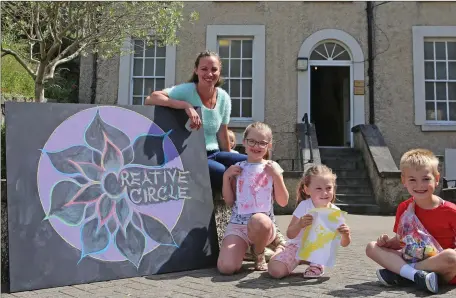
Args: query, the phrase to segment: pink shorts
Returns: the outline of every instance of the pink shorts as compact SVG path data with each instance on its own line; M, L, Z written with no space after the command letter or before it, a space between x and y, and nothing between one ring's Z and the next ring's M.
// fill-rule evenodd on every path
M300 261L296 259L296 254L298 250L298 244L292 243L287 243L282 251L275 255L271 258L271 261L277 261L282 263L286 265L289 274L299 265Z
M225 232L224 237L225 238L230 235L234 235L238 236L244 240L247 244L249 246L253 244L253 242L248 238L248 234L247 225L245 225L229 223L226 228ZM272 224L273 228L271 233L269 236L267 244L268 245L274 241L276 237L276 228L274 224Z

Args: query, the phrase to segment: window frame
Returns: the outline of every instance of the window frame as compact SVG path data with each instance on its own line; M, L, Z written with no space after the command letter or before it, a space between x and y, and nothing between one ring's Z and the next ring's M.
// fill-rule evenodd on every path
M234 119L230 119L229 127L244 127L255 121L260 121L264 122L265 108L265 53L266 49L265 38L265 25L208 25L206 33L206 48L211 51L217 52L219 38L253 37L252 77L252 118L248 119L244 118Z
M134 53L132 52L131 53L120 56L119 61L119 81L117 105L133 105L133 69ZM165 68L165 88L173 86L175 83L176 45L166 45ZM134 38L127 38L124 43L123 50L127 51L134 51Z
M456 131L456 121L444 121L426 120L425 91L425 70L424 47L424 42L428 39L456 39L456 26L412 26L413 46L413 66L414 88L415 125L421 126L421 131Z

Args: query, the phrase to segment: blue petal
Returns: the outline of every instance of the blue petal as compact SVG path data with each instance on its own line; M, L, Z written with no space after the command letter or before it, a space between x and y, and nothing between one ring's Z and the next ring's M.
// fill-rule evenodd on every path
M106 226L102 226L98 230L99 223L97 218L94 218L83 225L81 229L81 237L82 247L81 260L86 256L90 254L102 253L107 248L109 244L110 236L109 232Z
M51 162L55 169L62 173L67 174L72 174L80 172L75 163L82 162L92 162L92 150L84 146L75 146L68 148L61 151L51 152L42 150L47 154Z
M137 268L139 267L142 258L144 253L146 240L144 234L139 230L130 222L126 228L125 235L121 229L118 230L115 236L115 242L119 252L123 255Z
M173 237L170 230L158 219L154 217L146 215L141 213L141 217L143 224L143 229L150 238L156 242L163 245L177 246Z
M85 139L87 144L93 148L101 152L104 150L105 143L104 142L104 133L121 151L125 148L130 145L130 140L126 134L120 130L110 125L103 121L99 113L98 109L97 112L93 120L86 130L85 135Z
M170 131L161 135L151 135L151 134L139 136L133 143L134 158L133 159L132 164L137 164L147 166L162 166L167 163L167 158L166 154L164 150L164 141L172 131Z

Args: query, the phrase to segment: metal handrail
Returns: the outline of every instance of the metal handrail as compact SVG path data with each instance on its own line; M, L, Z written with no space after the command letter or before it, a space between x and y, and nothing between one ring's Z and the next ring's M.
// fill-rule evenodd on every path
M309 163L313 163L313 152L311 134L311 129L310 124L308 119L308 115L309 114L305 113L302 119L303 123L304 122L306 130L305 129L305 133L308 145L308 150L309 148L310 154Z

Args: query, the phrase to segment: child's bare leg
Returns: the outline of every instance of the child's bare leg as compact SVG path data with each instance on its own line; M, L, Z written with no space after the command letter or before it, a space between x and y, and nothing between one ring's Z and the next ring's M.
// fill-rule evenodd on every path
M266 245L273 241L272 237L274 237L274 230L273 223L269 217L264 214L258 213L252 216L249 221L247 227L247 231L248 237L253 244L252 247L252 252L254 256L255 270L265 271L267 270L267 266L265 258L265 249Z
M271 277L279 279L289 275L290 274L288 269L286 265L283 263L278 261L272 260L268 263L268 273L269 273Z
M398 275L409 280L414 282L420 288L425 289L433 293L438 293L438 277L434 271L428 272L421 269L417 266L419 263L416 264L415 269L412 265L408 264L403 260L400 252L392 249L380 247L374 242L370 242L366 248L366 255L387 270L377 270L377 276L383 284L388 285L398 284L399 280L397 278ZM397 274L392 276L392 272ZM432 268L428 268L428 270Z
M406 264L401 255L398 251L391 249L381 247L377 246L376 242L370 242L366 248L366 255L371 259L384 268L389 270L399 275L401 270L402 266Z
M243 258L248 246L246 242L241 237L234 235L229 235L223 240L217 264L217 267L220 273L223 274L230 275L235 273L240 270L241 266L242 266Z
M273 232L273 223L269 217L262 213L258 213L253 215L249 221L247 226L248 232L248 236L250 240L253 244L253 253L257 255L263 253L265 248L269 241L270 236Z
M435 256L431 257L420 262L416 263L415 268L419 270L434 272L438 273L442 277L448 282L452 280L456 275L456 250L452 249L446 249L440 253Z

